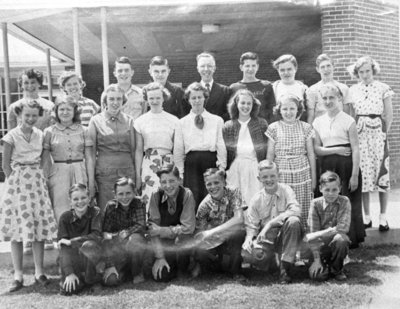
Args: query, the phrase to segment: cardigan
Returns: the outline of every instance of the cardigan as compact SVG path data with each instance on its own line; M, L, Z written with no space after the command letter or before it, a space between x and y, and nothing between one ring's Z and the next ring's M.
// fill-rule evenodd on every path
M250 133L251 138L253 142L258 162L266 159L267 151L267 146L268 140L265 134L268 124L266 120L262 118L257 117L255 118L251 118L248 124L248 128ZM230 120L225 123L223 129L223 135L227 150L227 170L234 160L236 156L239 133L241 126L238 120L234 119L235 120Z

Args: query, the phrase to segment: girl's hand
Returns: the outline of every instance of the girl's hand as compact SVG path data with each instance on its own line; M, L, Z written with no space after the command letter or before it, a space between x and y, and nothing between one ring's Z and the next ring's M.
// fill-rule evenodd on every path
M317 182L315 178L312 178L312 184L311 182L312 190L313 191L315 191L317 184Z
M156 281L158 277L159 278L161 279L162 273L164 267L166 268L169 273L170 271L170 267L166 260L163 258L156 260L152 268L152 271L153 277Z
M63 245L67 246L71 246L71 241L67 239L63 238L59 240L58 243L59 246Z
M65 280L63 285L63 289L67 292L70 293L75 291L79 283L80 282L78 277L73 273L69 275L68 275Z
M343 156L349 156L353 153L352 152L350 147L338 147L338 149L337 154Z
M358 181L358 176L351 176L349 183L349 188L351 192L353 192L357 189L359 184Z

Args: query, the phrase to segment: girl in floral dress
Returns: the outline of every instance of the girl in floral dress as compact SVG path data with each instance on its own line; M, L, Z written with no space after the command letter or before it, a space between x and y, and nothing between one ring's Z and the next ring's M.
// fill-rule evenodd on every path
M43 268L44 240L55 240L57 228L43 172L40 166L43 140L43 132L33 126L44 111L37 101L22 101L14 110L21 119L21 123L2 138L4 147L2 167L6 176L6 184L4 193L0 201L0 241L11 241L11 253L14 269L14 280L9 290L11 292L17 291L23 287L23 242L32 242L32 248L35 266L35 282L44 286L49 283Z
M267 159L274 162L278 165L279 171L280 182L287 184L295 191L296 197L302 208L301 220L304 228L307 228L307 221L313 190L316 185L316 181L315 158L313 146L313 139L314 133L311 125L305 122L298 120L303 110L303 104L301 99L293 95L284 95L279 98L275 111L280 120L269 125L266 134L269 140L268 144Z
M351 73L361 81L349 88L349 100L357 122L357 128L360 146L360 166L362 173L362 196L365 219L365 228L372 227L372 221L370 215L370 192L379 191L380 208L379 227L380 232L389 230L389 226L386 218L386 214L388 199L388 192L390 188L389 167L389 155L387 143L387 133L390 129L393 120L392 97L394 93L389 86L379 81L374 80L374 76L379 73L379 64L370 57L360 57L353 66Z

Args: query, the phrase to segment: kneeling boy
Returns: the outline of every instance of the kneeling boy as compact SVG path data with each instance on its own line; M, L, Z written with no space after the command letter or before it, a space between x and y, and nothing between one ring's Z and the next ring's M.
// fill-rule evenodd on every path
M289 283L293 280L290 275L290 270L294 263L298 246L302 236L302 229L300 221L300 216L301 210L296 198L294 191L287 185L282 183L278 183L279 176L277 167L275 163L267 160L262 160L258 166L259 174L258 179L263 185L263 189L254 196L250 203L246 225L246 238L242 247L243 249L242 254L245 262L251 263L254 266L263 270L271 270L273 266L276 266L275 252L279 253L280 257L279 261L280 267L280 283Z
M194 278L199 275L202 269L208 269L213 271L224 270L225 267L233 277L241 276L241 245L245 237L244 224L244 210L248 209L242 197L239 189L226 187L226 176L225 172L216 168L210 168L203 174L206 187L208 194L199 205L196 217L196 229L199 233L195 235L196 239L200 240L199 246L195 251L195 258L198 263L192 274Z
M324 280L328 278L329 273L335 277L335 279L341 281L347 278L343 270L344 260L348 253L350 241L347 235L350 226L351 218L351 204L347 197L339 195L341 188L341 181L338 175L330 170L321 175L320 180L320 190L323 196L312 200L308 221L310 232L303 238L309 245L313 254L314 260L310 267L309 272L311 278L317 280ZM326 271L326 266L329 271Z
M59 221L58 234L58 243L60 247L60 260L61 274L60 293L64 295L69 295L78 293L86 285L91 285L99 281L102 278L97 274L92 254L98 249L101 238L101 227L102 219L99 207L89 207L89 194L86 186L82 184L75 184L69 189L69 194L71 205L71 209L62 214Z

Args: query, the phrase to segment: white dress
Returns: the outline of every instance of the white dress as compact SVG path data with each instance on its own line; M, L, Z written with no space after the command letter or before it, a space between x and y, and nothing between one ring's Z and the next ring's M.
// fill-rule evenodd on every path
M238 121L241 126L238 139L236 157L232 163L229 170L227 172L227 183L229 186L239 188L247 205L249 205L251 198L263 187L257 178L258 174L258 163L254 147L248 127L249 120L245 122Z

